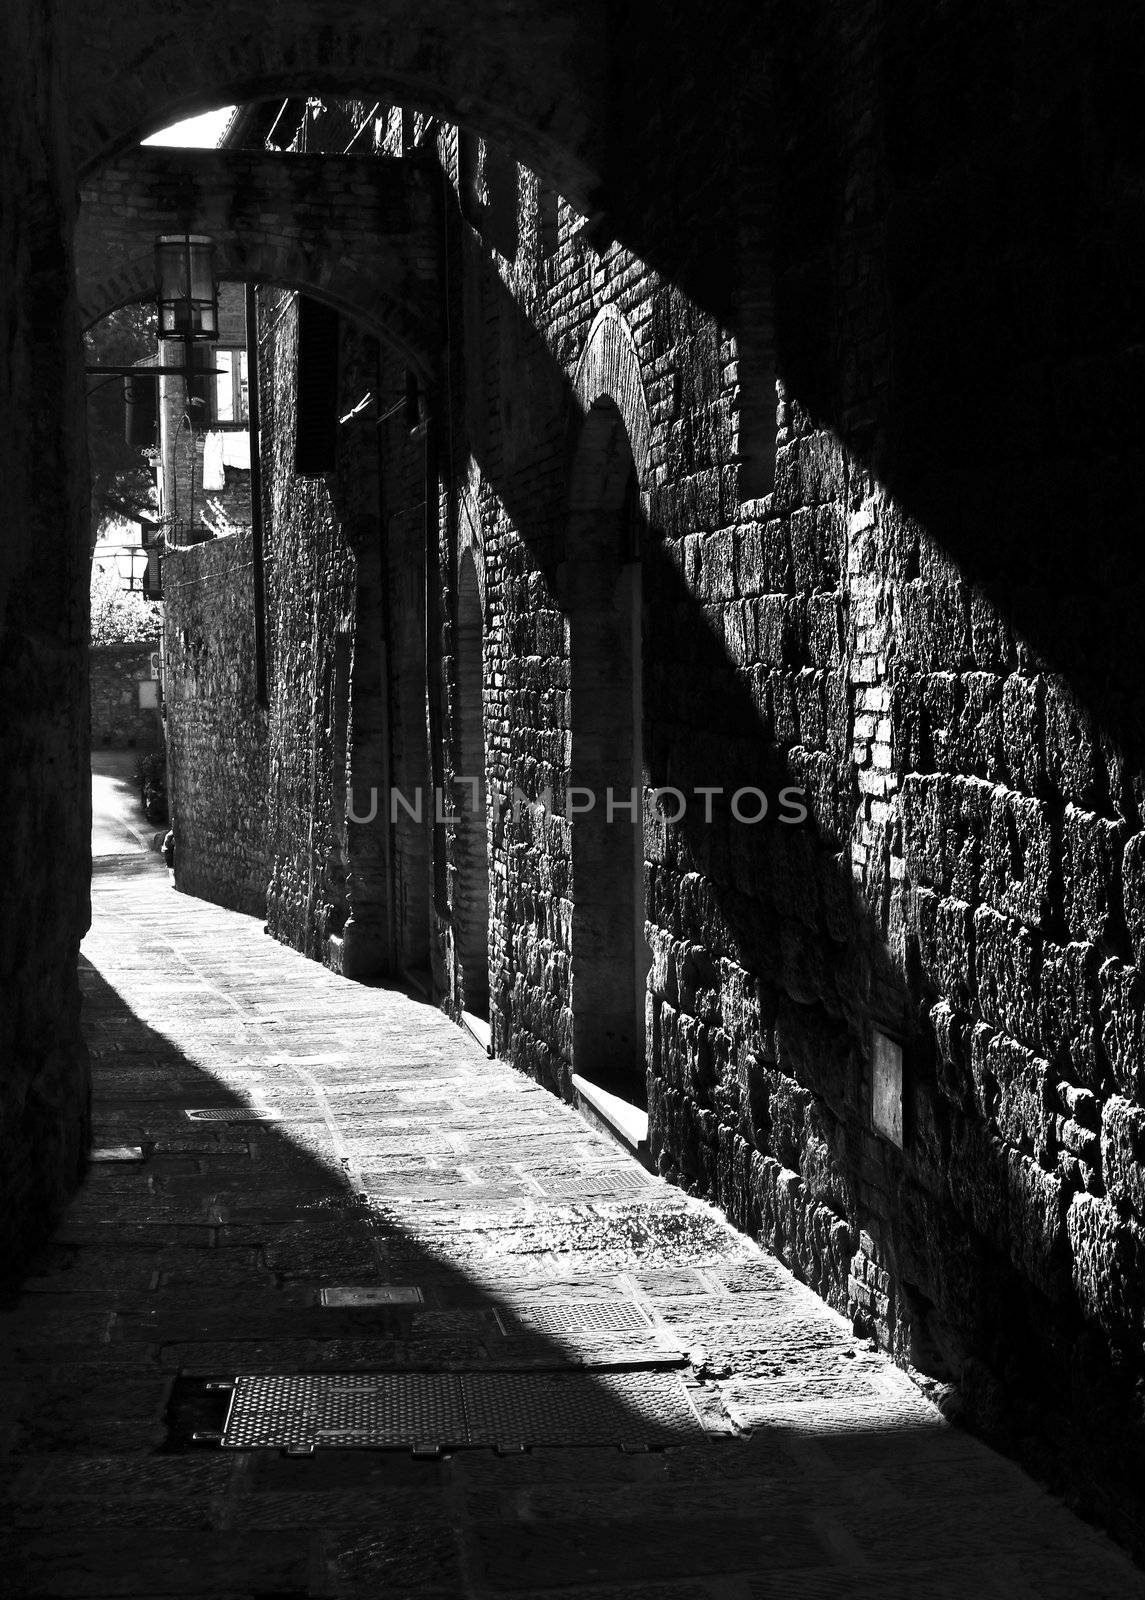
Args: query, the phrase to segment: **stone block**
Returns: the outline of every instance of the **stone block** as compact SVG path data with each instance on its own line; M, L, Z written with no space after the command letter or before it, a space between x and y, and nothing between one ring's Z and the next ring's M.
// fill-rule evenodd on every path
M776 1027L777 1062L784 1075L822 1098L837 1116L842 1117L848 1106L856 1106L859 1080L859 1064L850 1030L833 1022L819 1007L804 1005L783 997L780 1002Z
M926 740L922 693L923 675L895 663L892 695L892 714L897 765L900 774L929 772L933 765L929 744ZM866 730L861 728L856 717L856 744L860 733L866 737Z
M1112 958L1100 967L1099 979L1102 1040L1116 1084L1126 1096L1140 1103L1145 1100L1145 973Z
M1100 1081L1100 1061L1101 1053L1098 973L1100 960L1097 952L1090 943L1074 943L1063 946L1046 941L1042 946L1037 1007L1039 1047L1045 1055L1079 1083L1093 1087Z
M1045 779L1045 757L1043 735L1043 682L1041 678L1012 674L1003 681L1001 696L1002 732L1004 763L1009 782L1014 788L1031 795L1039 794Z
M1089 1194L1077 1194L1071 1200L1066 1217L1073 1285L1084 1314L1098 1323L1114 1340L1139 1342L1143 1287L1145 1283L1145 1241L1139 1228L1119 1218L1114 1207L1107 1201Z
M974 672L963 675L964 695L957 728L956 751L962 770L998 782L1006 771L1002 702L1002 681L997 675L986 672Z
M965 692L962 678L954 672L932 672L922 676L920 685L926 749L929 757L928 764L942 771L960 771L963 765L959 736L959 727Z
M932 583L919 578L900 584L896 594L896 639L901 657L926 672L961 671L973 666L966 587L957 580L947 579Z
M911 774L904 778L900 791L904 857L908 871L913 880L941 891L946 887L943 863L942 820L949 788L949 780L933 775L926 776Z
M840 575L840 544L837 513L831 505L795 510L788 521L792 577L796 589L807 593L823 589L836 590Z
M1072 938L1103 942L1116 934L1120 913L1120 865L1126 825L1120 822L1112 822L1067 804L1062 833L1062 871L1064 886L1064 910L1067 924Z
M1038 978L1041 949L1040 937L1018 922L1000 915L987 907L981 906L974 912L975 970L977 997L984 1019L991 1025L1020 1039L1036 1044L1039 1037L1037 1023Z
M1050 1101L1050 1075L1048 1063L1005 1035L998 1034L986 1041L985 1058L986 1068L998 1088L993 1118L1007 1143L1040 1159L1048 1154L1053 1141L1054 1119Z
M1050 915L1052 872L1055 856L1050 815L1045 803L1008 791L996 790L991 797L987 847L983 859L982 890L989 904L999 912L1038 927Z
M788 593L791 587L791 565L785 524L777 519L761 523L753 522L742 526L736 533L736 591L745 598L770 593Z
M997 1134L974 1119L955 1114L951 1120L948 1178L950 1196L958 1212L970 1221L979 1235L992 1243L1005 1247L1008 1211L1007 1153L1005 1145Z
M971 776L955 776L950 779L946 809L942 821L942 842L944 891L970 903L976 903L981 897L981 880L994 788L991 784Z
M1113 1095L1102 1110L1101 1145L1102 1171L1109 1199L1114 1205L1127 1208L1140 1220L1145 1218L1145 1110L1120 1096Z
M805 749L822 749L826 742L827 732L826 710L824 696L824 674L808 667L793 677L793 689L797 707L799 742Z
M931 990L952 1000L955 1005L966 1007L973 981L972 953L973 943L972 910L965 902L941 897L924 889L916 889L911 897L909 913L917 940L923 980Z
M1053 1299L1061 1298L1068 1285L1068 1257L1065 1234L1065 1188L1060 1174L1046 1170L1016 1149L1006 1151L1006 1185L1008 1193L1007 1230L1011 1259L1036 1286Z
M972 1080L969 1067L968 1020L944 1000L931 1008L929 1020L934 1031L936 1079L941 1093L953 1105L964 1108L969 1104L972 1093Z
M802 499L805 504L842 503L846 490L846 462L841 444L833 433L826 429L800 438L795 447L798 457Z
M1145 833L1136 833L1126 843L1121 863L1122 900L1125 920L1136 963L1140 968L1145 969Z
M697 595L704 601L732 600L736 597L735 531L728 529L707 535L702 541L696 587Z
M839 665L842 653L842 608L840 598L836 593L811 594L806 601L801 639L807 658L813 666L829 671L835 670Z
M1011 628L1001 611L979 587L971 589L969 598L970 622L974 661L981 671L989 673L1005 673L1011 670L1017 660Z
M1047 778L1062 798L1088 810L1093 810L1101 797L1100 768L1092 719L1088 711L1080 702L1066 679L1057 675L1048 675L1045 681L1044 721Z
M754 602L756 659L762 664L780 668L794 664L798 656L799 620L795 610L795 601L785 596L769 594L763 596Z
M834 946L825 941L819 931L808 928L805 923L783 919L780 923L779 934L781 957L780 979L783 989L794 1000L803 1005L821 1004L831 1011L837 1010L834 980L835 958Z

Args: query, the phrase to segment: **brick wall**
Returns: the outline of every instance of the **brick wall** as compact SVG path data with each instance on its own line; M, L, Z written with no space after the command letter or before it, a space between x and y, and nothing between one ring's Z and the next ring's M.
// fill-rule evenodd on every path
M152 681L151 656L159 650L159 639L136 644L111 645L92 648L90 672L91 738L94 747L109 746L120 748L159 749L163 742L163 726L157 699L154 708L141 706L139 684Z
M388 716L382 680L382 574L379 527L378 447L373 415L339 433L339 469L327 478L297 476L294 471L297 351L297 298L286 294L266 297L261 322L266 371L263 402L268 638L271 709L269 726L271 875L267 923L278 938L357 977L377 974L387 957L388 911L384 885L388 846L370 818L372 794L382 783ZM339 335L339 374L347 411L378 384L377 344L344 324Z
M164 675L171 826L176 836L176 881L179 889L253 915L265 916L271 857L267 796L268 750L267 713L258 701L253 618L252 542L249 528L229 537L182 549L168 549L164 556Z

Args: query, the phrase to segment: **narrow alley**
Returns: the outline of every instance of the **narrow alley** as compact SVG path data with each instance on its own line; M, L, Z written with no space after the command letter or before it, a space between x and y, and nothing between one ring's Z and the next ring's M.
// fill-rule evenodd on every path
M5 1593L22 1596L347 1597L554 1595L612 1600L810 1600L814 1597L1117 1597L1145 1594L1129 1560L1008 1462L947 1422L911 1381L711 1207L656 1179L568 1107L484 1051L436 1010L397 991L350 983L265 937L261 922L173 891L160 857L134 842L126 782L97 785L92 930L83 949L84 1020L96 1080L90 1174L2 1322L7 1374L0 1392Z

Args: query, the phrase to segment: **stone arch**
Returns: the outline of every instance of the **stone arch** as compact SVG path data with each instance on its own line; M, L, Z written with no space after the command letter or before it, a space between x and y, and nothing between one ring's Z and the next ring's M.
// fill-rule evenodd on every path
M208 234L214 240L217 278L297 288L336 307L383 337L424 380L433 383L440 204L434 178L423 168L406 161L190 150L138 149L102 169L83 189L76 238L76 268L82 319L87 326L123 304L155 297L154 239L160 234L186 230Z
M486 579L483 525L476 491L479 484L479 472L475 463L471 463L470 479L459 491L457 582L460 587L462 565L467 557L472 561L480 600L482 617L486 617Z
M222 104L319 94L381 99L470 125L546 176L588 213L599 181L600 149L607 123L605 60L597 42L607 34L607 0L583 0L559 9L544 0L523 0L508 9L497 0L342 0L336 8L319 0L285 0L271 7L249 0L179 11L128 1L93 27L84 7L69 7L67 55L73 70L71 124L74 156L81 174L170 122Z
M629 465L635 473L638 487L643 487L651 441L651 419L643 384L639 356L628 322L619 308L610 302L601 307L593 321L573 379L573 391L584 420L577 438L569 480L569 508L574 514L581 509L617 508L624 496ZM603 399L610 401L625 435L621 445L608 409L598 406Z

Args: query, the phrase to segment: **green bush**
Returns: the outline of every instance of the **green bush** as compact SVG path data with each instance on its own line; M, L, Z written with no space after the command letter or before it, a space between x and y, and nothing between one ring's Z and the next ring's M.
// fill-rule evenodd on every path
M140 756L135 765L134 778L140 790L141 800L147 819L156 823L168 821L168 812L166 786L166 765L164 753L152 752Z

